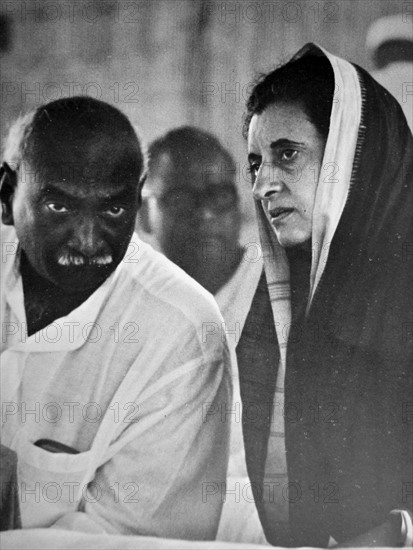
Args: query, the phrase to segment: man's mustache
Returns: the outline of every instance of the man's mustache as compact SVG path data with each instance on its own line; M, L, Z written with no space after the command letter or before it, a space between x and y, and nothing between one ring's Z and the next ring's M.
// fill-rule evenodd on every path
M110 254L102 254L94 256L88 257L76 252L72 251L64 251L59 255L57 260L58 264L65 267L70 266L105 266L110 264L114 261Z

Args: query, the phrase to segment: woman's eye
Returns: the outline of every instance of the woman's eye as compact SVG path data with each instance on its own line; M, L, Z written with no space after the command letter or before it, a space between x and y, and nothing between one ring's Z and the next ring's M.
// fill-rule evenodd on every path
M251 163L249 166L248 170L253 177L256 177L260 167L261 166L257 163Z
M293 149L287 149L281 152L281 159L284 161L290 161L294 159L298 155L298 151Z
M66 213L70 210L67 207L62 204L58 203L48 203L47 206L48 209L54 213L58 213L58 214L62 213Z
M125 208L118 206L111 206L105 210L105 213L109 216L113 218L115 218L119 217L125 212Z

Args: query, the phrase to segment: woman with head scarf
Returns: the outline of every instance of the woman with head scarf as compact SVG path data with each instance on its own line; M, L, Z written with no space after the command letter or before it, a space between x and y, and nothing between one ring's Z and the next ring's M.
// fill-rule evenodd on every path
M246 130L250 167L265 268L258 284L237 350L243 406L243 427L248 469L259 514L268 541L276 546L325 546L334 544L379 545L403 544L411 537L412 481L412 209L412 136L397 101L361 69L309 43L285 66L264 76L254 88L247 104Z

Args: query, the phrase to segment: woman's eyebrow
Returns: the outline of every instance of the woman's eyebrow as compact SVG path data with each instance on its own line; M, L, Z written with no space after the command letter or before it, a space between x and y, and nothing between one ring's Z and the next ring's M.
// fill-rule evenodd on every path
M299 146L303 146L305 145L303 142L293 141L286 138L281 138L273 142L271 142L270 147L272 149L283 147Z

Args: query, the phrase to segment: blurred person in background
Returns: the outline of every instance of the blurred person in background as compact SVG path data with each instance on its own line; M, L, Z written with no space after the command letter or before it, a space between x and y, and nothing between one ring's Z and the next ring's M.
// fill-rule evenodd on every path
M366 40L366 46L376 69L370 74L397 99L403 110L411 130L413 129L413 19L411 14L403 14L399 13L378 19L369 27Z
M236 183L237 172L234 160L213 135L193 127L182 127L170 131L152 143L149 148L149 160L148 177L143 195L144 204L139 216L144 231L152 235L163 253L215 296L237 273L246 268L243 259L243 250L239 242L239 238L242 220Z
M245 133L261 242L272 245L265 248L263 270L237 349L242 401L262 413L260 417L244 414L243 423L247 465L264 531L269 542L278 546L395 546L412 544L412 337L412 206L413 138L399 104L366 71L309 43L288 63L261 78L248 98Z
M170 259L214 295L225 321L225 326L210 326L211 332L227 333L231 353L234 390L234 406L223 417L224 421L231 423L231 441L227 488L237 493L227 495L217 539L244 542L265 542L254 505L246 471L245 456L241 426L241 408L235 350L245 318L251 304L252 293L244 290L246 284L254 288L263 267L256 246L247 251L240 243L242 216L237 186L237 167L232 157L215 136L195 127L184 126L170 131L150 144L148 175L143 194L143 204L138 216L138 229L154 240L154 244Z

